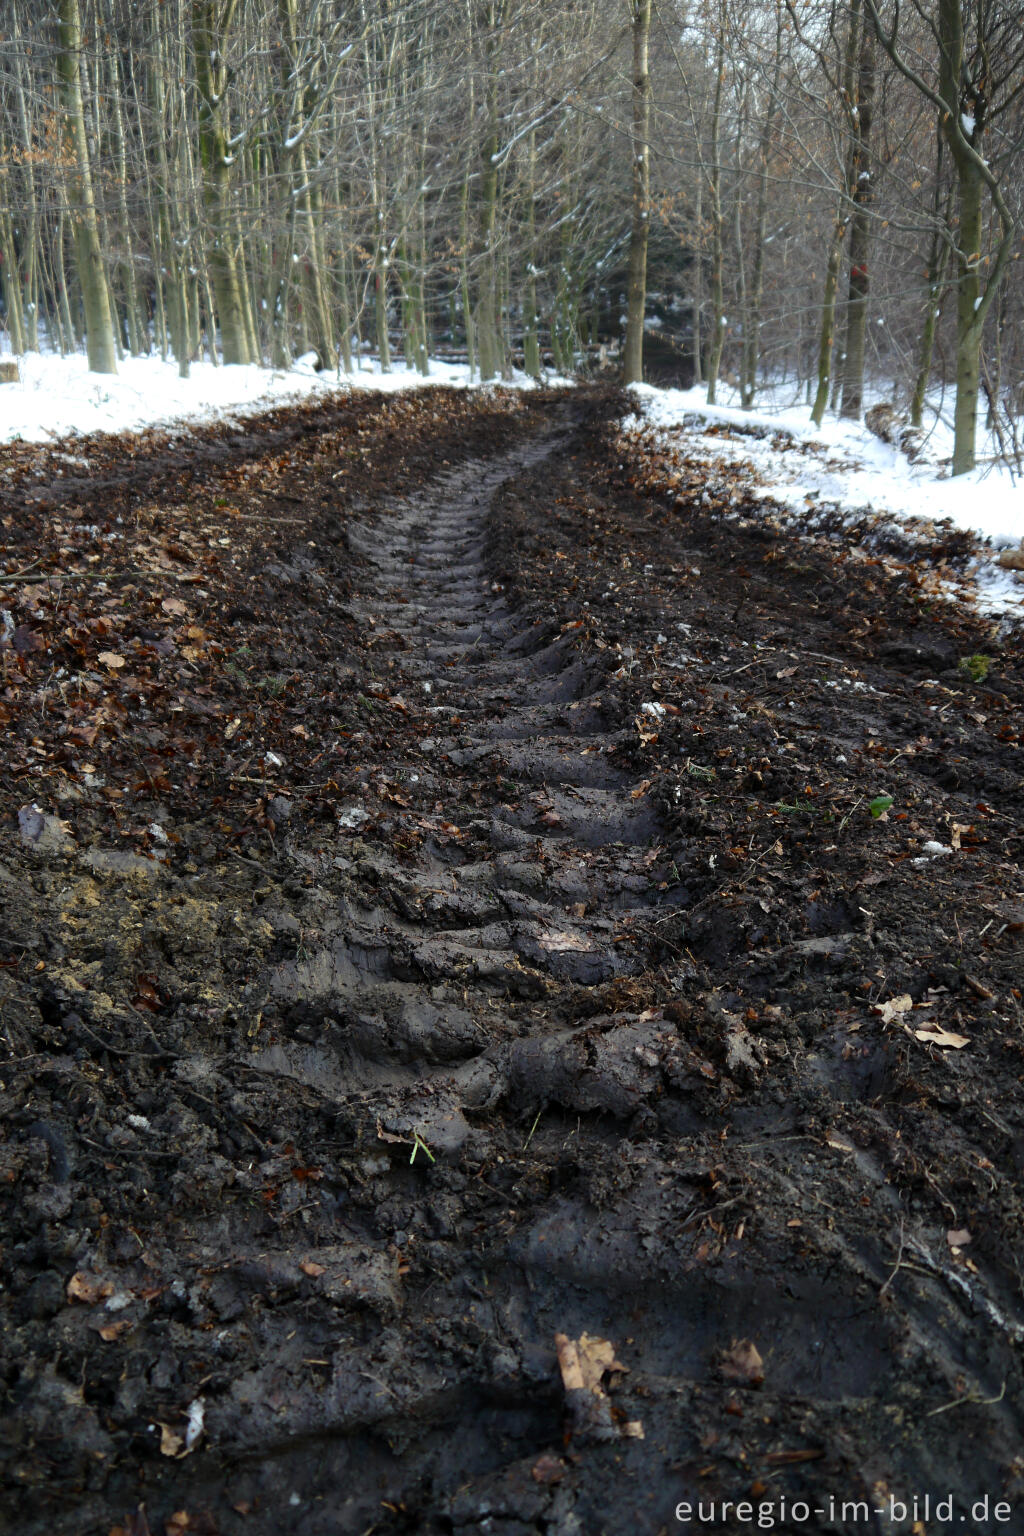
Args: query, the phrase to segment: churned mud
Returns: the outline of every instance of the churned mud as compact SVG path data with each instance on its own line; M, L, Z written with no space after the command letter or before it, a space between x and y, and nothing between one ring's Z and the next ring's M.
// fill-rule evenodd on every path
M1019 644L936 596L925 549L868 557L825 533L802 539L619 438L616 394L431 393L289 410L240 428L2 452L3 763L0 850L1 1520L24 1536L419 1532L549 1536L747 1529L734 1504L764 1505L782 1530L911 1532L913 1497L955 1502L921 1532L1024 1530L1021 1244L1024 1158ZM937 529L934 559L968 558Z

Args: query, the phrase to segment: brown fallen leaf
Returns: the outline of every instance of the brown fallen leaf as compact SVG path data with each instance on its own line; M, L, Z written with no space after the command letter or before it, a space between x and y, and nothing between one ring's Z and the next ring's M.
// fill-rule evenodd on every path
M106 1342L111 1342L115 1340L123 1333L129 1330L133 1325L132 1319L121 1319L121 1320L107 1324L99 1328L99 1336Z
M615 1359L614 1346L608 1341L583 1333L577 1341L560 1333L555 1335L555 1344L562 1381L572 1416L574 1433L602 1440L617 1438L645 1438L641 1421L614 1422L612 1417L611 1404L604 1387L605 1375L627 1372L627 1368Z
M536 1482L543 1485L551 1485L560 1482L564 1476L566 1466L562 1460L550 1454L546 1454L541 1456L531 1469L531 1475Z
M955 1032L943 1029L937 1022L929 1021L913 1031L916 1039L924 1043L931 1044L942 1048L961 1049L970 1044L969 1038Z
M326 1267L311 1260L303 1260L299 1266L301 1271L306 1275L312 1278L318 1278L326 1273Z
M946 1239L950 1248L958 1248L966 1246L970 1244L972 1240L972 1235L969 1230L965 1228L959 1229L951 1229L946 1231Z
M162 1455L172 1458L180 1458L184 1453L184 1438L171 1429L168 1425L161 1423L160 1428L161 1432L160 1449ZM187 1514L185 1518L187 1529Z
M109 1282L100 1280L86 1271L76 1271L67 1283L66 1294L68 1302L79 1302L90 1305L113 1294L113 1285Z
M188 611L187 605L179 598L167 598L161 601L161 607L164 612L174 616L183 617L187 615Z
M734 1340L720 1357L720 1372L725 1379L739 1384L757 1387L763 1384L765 1377L763 1360L755 1344L750 1339Z
M97 660L110 670L119 670L125 666L125 661L123 657L114 652L106 651L99 654Z
M884 1024L889 1024L913 1008L913 1000L909 994L902 994L883 1003L871 1004L871 1010L879 1015Z

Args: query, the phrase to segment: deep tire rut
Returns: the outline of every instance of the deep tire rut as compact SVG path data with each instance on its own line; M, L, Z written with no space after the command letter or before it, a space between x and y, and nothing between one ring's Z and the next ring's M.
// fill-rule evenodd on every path
M1017 1497L1023 1333L1006 1104L975 1096L966 1067L922 1052L869 1013L869 1000L905 989L956 1027L967 1004L936 923L910 963L876 917L891 884L917 869L846 787L829 819L812 811L839 747L853 758L862 728L877 747L875 687L832 707L818 744L769 691L796 692L790 654L767 643L776 622L788 647L805 583L772 547L756 625L734 635L759 569L752 535L737 567L735 536L631 496L607 424L623 403L599 394L485 408L444 437L409 406L401 475L385 463L339 486L362 429L316 445L303 466L320 512L287 535L272 586L289 626L251 614L226 666L197 692L193 780L223 791L192 823L144 786L115 795L117 822L88 800L68 801L78 839L23 852L16 974L39 978L38 1019L25 1006L23 1070L5 1065L5 1508L27 1536L661 1536L679 1504L751 1499L775 1515L760 1528L904 1536L887 1502L955 1493L953 1524L926 1523L927 1536L968 1528L958 1515L984 1494ZM555 1336L607 1340L625 1369L608 1373L601 1412L565 1392ZM323 676L324 709L284 702L268 739L265 686L291 661L284 643L309 629L303 682ZM131 827L163 814L167 863L124 851ZM916 751L929 707L914 699L894 724ZM251 465L257 506L282 466ZM983 1065L989 1015L963 1024ZM808 653L828 665L831 638L813 632ZM720 1512L690 1529L744 1531ZM787 1521L783 1502L805 1501L815 1519ZM222 769L199 781L204 746Z

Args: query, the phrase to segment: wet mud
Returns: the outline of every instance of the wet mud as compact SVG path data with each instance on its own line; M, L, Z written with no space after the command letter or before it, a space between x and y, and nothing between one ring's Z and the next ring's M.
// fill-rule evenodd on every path
M3 994L0 1518L23 1534L480 1532L506 1536L747 1529L736 1503L773 1510L779 1530L910 1532L913 1497L956 1502L922 1531L1024 1529L972 1508L983 1497L1024 1522L1021 1248L1024 1036L1020 998L1020 644L926 596L914 566L776 530L652 477L617 434L622 398L597 391L300 412L233 438L84 450L100 464L60 489L54 463L15 458L3 509L9 545L30 524L18 487L36 486L34 537L55 517L99 528L115 506L134 521L123 577L137 583L135 641L110 570L102 638L72 654L54 602L13 630L41 634L7 653L9 739L1 861ZM186 502L216 558L197 587L132 575L148 516ZM119 646L142 683L122 715L85 687L98 735L83 743L57 701L102 674L97 645ZM581 1412L557 1338L611 1341L616 1361ZM199 710L207 731L164 745L142 735Z

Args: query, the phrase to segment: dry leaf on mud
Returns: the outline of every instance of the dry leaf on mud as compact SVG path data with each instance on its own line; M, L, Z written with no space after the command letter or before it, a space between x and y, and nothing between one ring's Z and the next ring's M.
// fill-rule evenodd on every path
M179 1435L166 1424L160 1424L161 1433L160 1450L165 1457L178 1458L185 1454L183 1437Z
M326 1267L311 1260L304 1260L299 1265L301 1272L312 1278L318 1278L326 1273Z
M589 949L593 946L584 936L563 931L552 930L545 933L543 932L537 936L537 940L541 947L550 952L564 952L579 951Z
M972 1235L969 1230L965 1228L959 1229L951 1229L946 1231L946 1239L950 1248L958 1248L966 1246L972 1242Z
M202 1398L197 1398L190 1405L187 1411L184 1431L181 1435L165 1423L160 1422L161 1438L160 1449L164 1456L175 1459L181 1459L190 1454L197 1446L204 1432L205 1405Z
M117 670L122 668L126 665L124 658L114 652L107 651L99 653L97 660L110 670Z
M755 1344L750 1339L734 1340L720 1358L720 1372L725 1379L742 1385L759 1386L764 1382L765 1377L763 1360Z
M111 1342L115 1340L122 1334L134 1326L132 1319L121 1319L121 1320L107 1324L99 1328L98 1332L101 1339L106 1342Z
M85 1271L76 1271L67 1283L66 1294L68 1302L79 1302L90 1305L113 1294L113 1285L107 1281L102 1281Z
M955 1032L946 1030L936 1022L930 1021L913 1031L915 1038L923 1043L930 1044L943 1048L962 1049L970 1043L969 1038Z
M166 613L175 616L183 617L187 615L188 609L186 604L180 598L167 598L161 601L161 609Z
M615 1422L612 1417L611 1404L604 1387L605 1375L627 1372L627 1368L616 1360L614 1346L608 1341L583 1333L576 1341L560 1333L555 1335L555 1343L563 1385L572 1416L574 1432L579 1435L590 1435L598 1439L627 1438L645 1438L641 1421Z
M913 1000L909 994L902 994L883 1003L871 1004L871 1010L879 1015L884 1024L888 1024L913 1008Z

